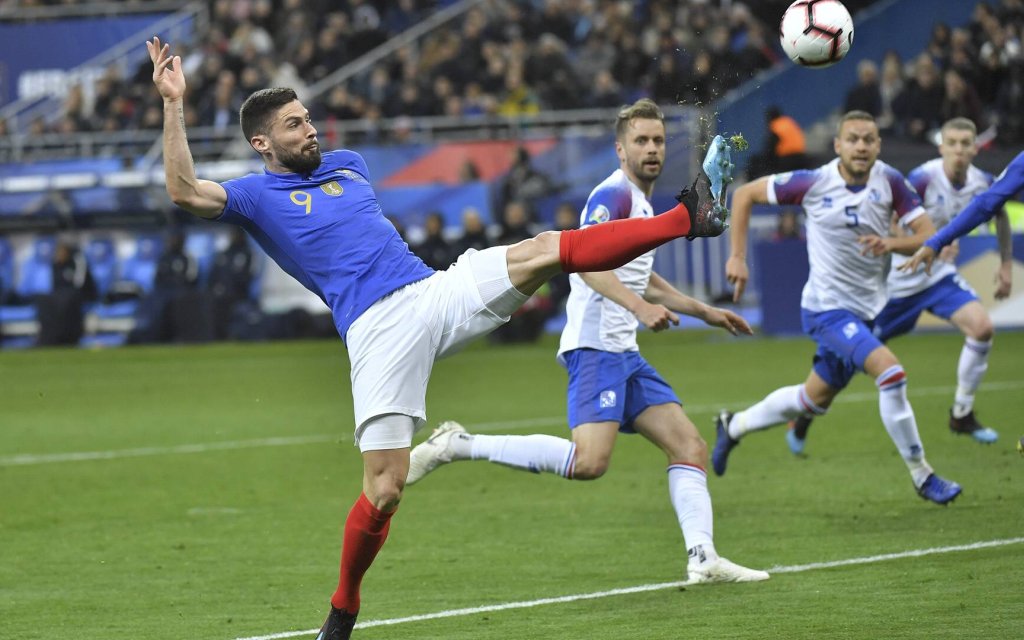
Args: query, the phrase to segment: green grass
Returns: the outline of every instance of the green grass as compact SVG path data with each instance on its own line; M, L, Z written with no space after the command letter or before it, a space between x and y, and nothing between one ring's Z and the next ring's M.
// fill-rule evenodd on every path
M351 445L352 413L346 355L339 341L94 351L46 350L0 354L0 638L14 640L61 637L90 640L118 638L228 640L318 627L335 583L342 519L360 489L360 457ZM751 436L733 455L728 477L710 479L718 549L742 565L769 568L1024 536L1024 462L1012 447L1021 433L1024 332L999 335L978 405L981 417L1002 432L998 444L985 447L951 435L945 426L961 339L951 334L912 335L893 344L909 373L910 391L930 463L965 486L964 496L947 509L919 500L878 416L873 383L862 375L811 433L806 461L789 455L780 429ZM682 577L686 554L667 497L663 456L641 438L622 437L607 476L595 483L573 483L476 462L447 467L408 491L385 548L364 583L362 621L675 581ZM658 591L371 628L355 632L359 639L652 638L1020 638L1024 543L866 564L777 574L769 583ZM477 347L436 365L428 404L432 423L448 417L495 432L563 434L565 378L550 338L540 345L511 348ZM778 386L804 380L813 346L805 340L727 340L713 333L643 334L644 354L674 385L708 442L713 442L711 415L717 406L744 407ZM325 443L14 465L11 456L106 451L309 435L327 437Z

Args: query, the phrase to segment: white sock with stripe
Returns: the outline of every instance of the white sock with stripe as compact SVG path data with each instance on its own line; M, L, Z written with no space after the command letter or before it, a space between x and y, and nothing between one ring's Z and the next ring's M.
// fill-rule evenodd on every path
M902 366L897 364L889 368L876 379L876 385L879 390L879 406L881 417L886 429L910 471L914 485L919 488L933 471L925 460L923 446L920 439L914 413L907 397L906 374Z
M736 413L732 418L728 427L729 436L736 441L749 432L768 428L803 415L812 416L823 415L828 411L812 402L802 384L780 388L772 392L761 401L747 409Z
M485 435L473 434L469 436L471 447L469 457L474 460L485 459L500 464L535 473L548 472L571 479L575 460L575 444L566 439L544 434L536 434L523 436L505 435Z
M668 478L670 499L677 516L691 562L701 562L718 558L713 543L713 518L711 501L707 486L706 470L698 466L685 463L674 463L668 466Z
M962 348L958 364L958 382L953 409L953 417L962 418L972 411L973 407L975 394L988 367L988 358L993 340L983 341L967 337Z

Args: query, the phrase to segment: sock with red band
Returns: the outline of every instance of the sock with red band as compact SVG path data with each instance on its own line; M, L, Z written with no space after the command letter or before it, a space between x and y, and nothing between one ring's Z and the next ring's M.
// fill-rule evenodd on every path
M376 508L362 493L353 506L345 522L339 584L331 599L332 606L353 613L359 612L360 602L359 588L363 577L387 538L391 518L394 512L383 512Z
M561 232L560 241L560 260L564 273L606 271L616 268L670 240L686 236L690 231L690 216L686 207L680 204L670 210L651 218L634 218L617 220Z

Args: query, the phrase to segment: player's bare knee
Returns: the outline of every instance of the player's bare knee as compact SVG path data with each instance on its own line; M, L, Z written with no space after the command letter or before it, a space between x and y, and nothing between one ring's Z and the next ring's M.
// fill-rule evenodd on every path
M573 479L578 480L594 480L603 476L609 468L609 458L605 457L597 458L588 458L585 456L578 456L573 469Z
M994 326L989 316L986 314L977 319L972 325L967 333L970 338L983 342L987 342L993 339L995 331Z
M386 474L373 479L368 488L367 497L376 508L383 511L392 511L398 507L402 497L405 483L404 478L400 478Z

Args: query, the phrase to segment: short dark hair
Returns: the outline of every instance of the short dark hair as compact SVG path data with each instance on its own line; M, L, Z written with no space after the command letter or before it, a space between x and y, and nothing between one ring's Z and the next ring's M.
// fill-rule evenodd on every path
M648 98L641 98L631 105L623 106L618 113L616 121L616 139L621 140L624 136L630 122L634 119L652 119L664 122L664 114L654 101Z
M244 101L239 112L240 124L244 135L247 141L251 141L254 135L267 135L273 115L283 106L298 99L296 92L292 88L280 87L261 89L253 93Z
M836 136L839 137L843 124L848 121L854 120L867 121L874 123L876 122L875 118L871 113L861 110L852 110L842 115L837 123Z

